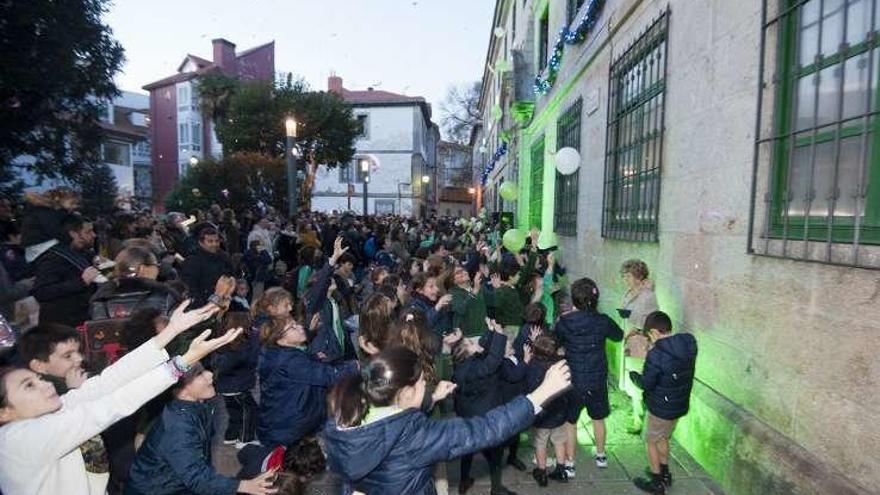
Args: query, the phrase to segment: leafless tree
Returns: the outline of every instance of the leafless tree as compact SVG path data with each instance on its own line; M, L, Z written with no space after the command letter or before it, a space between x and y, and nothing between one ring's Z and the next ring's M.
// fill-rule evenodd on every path
M441 127L445 140L462 144L468 144L472 128L481 122L481 118L478 106L480 97L481 85L480 80L449 87L446 97L440 106L441 114Z

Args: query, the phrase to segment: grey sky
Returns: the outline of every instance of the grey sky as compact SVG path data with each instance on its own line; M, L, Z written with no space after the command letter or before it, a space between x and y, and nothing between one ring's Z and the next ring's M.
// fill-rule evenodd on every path
M436 116L448 85L480 78L491 28L493 0L116 0L105 20L125 49L127 61L117 81L121 89L139 91L143 85L173 73L188 52L211 60L213 38L222 37L234 42L240 51L275 39L276 45L276 70L302 75L314 89L326 89L326 79L332 69L341 77L348 89L364 89L371 85L384 90L426 97L434 106Z

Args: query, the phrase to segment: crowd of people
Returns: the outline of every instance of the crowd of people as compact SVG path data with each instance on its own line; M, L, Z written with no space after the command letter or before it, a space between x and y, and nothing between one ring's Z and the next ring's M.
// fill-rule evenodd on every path
M160 215L119 210L108 218L89 219L79 213L80 198L72 190L60 188L28 196L20 203L0 199L0 491L5 494L300 494L312 478L329 469L340 477L345 493L388 494L448 494L446 461L460 458L459 494L472 489L472 457L479 452L488 462L492 495L513 493L501 483L503 469L528 470L518 450L522 433L529 433L534 449L532 476L540 487L576 477L576 426L584 408L592 423L595 469L607 468L605 420L610 414L606 341L625 341L614 373L632 401L630 433L645 433L649 468L634 484L647 492L663 494L672 483L668 443L677 420L687 413L697 349L692 335L673 332L671 319L658 308L646 263L628 259L620 271L627 291L612 317L600 311L600 288L589 277L570 281L556 246L540 246L534 231L521 250L510 251L501 243L502 226L437 217L420 219L306 212L289 219L261 205L240 213L213 204L208 210ZM215 435L237 450L242 470L233 477L219 473L211 459ZM216 431L215 410L219 405L228 417L224 431Z

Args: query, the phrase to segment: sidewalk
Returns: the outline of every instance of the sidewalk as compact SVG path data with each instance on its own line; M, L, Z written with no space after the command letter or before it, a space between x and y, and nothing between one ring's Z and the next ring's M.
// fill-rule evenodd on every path
M625 430L627 405L621 392L611 392L612 414L606 421L608 429L608 445L606 449L609 463L606 469L596 468L593 458L593 442L589 427L579 426L579 446L577 452L577 477L565 484L550 480L546 488L539 488L529 472L520 472L509 466L505 467L503 481L506 487L520 495L543 494L585 494L594 495L643 493L631 484L634 477L643 476L647 463L643 441L639 436L627 434ZM675 482L667 493L674 495L722 495L724 494L691 457L678 444L672 444L670 466ZM472 476L476 479L476 483L467 493L471 495L484 495L489 493L489 480L488 469L482 456L478 454L474 459ZM215 444L214 457L215 463L224 474L233 475L238 468L234 448ZM309 493L324 495L337 495L341 493L338 479L330 472L312 481ZM459 466L457 461L447 463L447 470L451 495L457 494ZM530 443L523 443L519 450L519 456L531 469L533 452ZM218 413L225 416L221 403ZM582 415L582 421L589 422L587 415Z

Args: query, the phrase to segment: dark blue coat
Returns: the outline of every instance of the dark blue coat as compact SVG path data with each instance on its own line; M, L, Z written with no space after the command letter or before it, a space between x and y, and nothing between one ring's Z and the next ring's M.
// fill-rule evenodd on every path
M526 383L528 365L518 359L516 362L508 358L503 359L499 369L499 384L502 402L507 402L515 397L526 393Z
M573 384L580 390L594 390L606 387L608 368L605 346L606 339L614 341L621 341L623 337L623 332L613 320L604 314L593 311L576 311L561 316L554 329L559 344L565 348L565 355L571 370Z
M326 419L326 396L328 388L341 378L357 371L357 364L351 361L333 365L314 360L303 350L298 348L274 346L265 346L261 353L259 366L260 386L260 399L257 432L257 436L262 444L268 446L288 445L301 438L316 431Z
M249 391L255 387L257 369L260 351L259 333L257 329L248 329L249 335L241 347L233 349L228 346L223 347L213 354L213 365L215 376L216 388L219 393L236 393Z
M333 328L333 314L332 307L327 294L333 279L333 267L326 263L316 274L316 282L309 291L306 297L306 307L305 322L307 327L315 313L320 314L320 324L316 334L311 336L309 346L309 353L313 355L320 353L324 354L326 362L335 362L355 358L355 352L353 342L350 333L344 329L344 338L341 346ZM344 320L345 316L342 312L342 305L340 304L340 317Z
M534 424L535 428L551 429L561 426L567 421L569 413L575 405L576 398L573 389L569 389L556 397L544 404L542 411L536 418ZM527 366L526 391L529 393L537 389L544 379L546 371L555 363L533 359Z
M530 425L534 416L534 408L529 400L521 396L509 403L489 411L486 415L467 419L430 420L422 411L411 409L355 428L339 429L331 420L322 433L324 447L330 469L342 475L356 490L373 495L432 495L436 493L432 476L433 465L500 444Z
M642 376L632 373L634 382L644 389L644 400L648 410L654 415L662 419L673 420L688 414L690 394L693 385L697 350L697 342L693 335L682 333L658 340L655 345L647 354Z
M484 414L503 403L499 382L500 367L504 356L506 341L506 335L488 331L484 340L484 353L474 355L455 365L452 377L452 381L457 384L454 394L455 411L458 416L465 417L470 417Z
M451 305L448 305L439 311L435 309L435 303L431 301L421 294L417 293L411 298L410 307L420 310L425 314L427 321L427 327L438 335L443 335L453 329L452 321L453 315L451 309Z
M149 432L143 445L138 451L131 469L124 493L128 495L181 495L185 494L212 495L235 494L239 484L238 480L220 475L212 468L211 449L213 411L211 406L206 403L184 401L175 399L166 406L158 420Z

